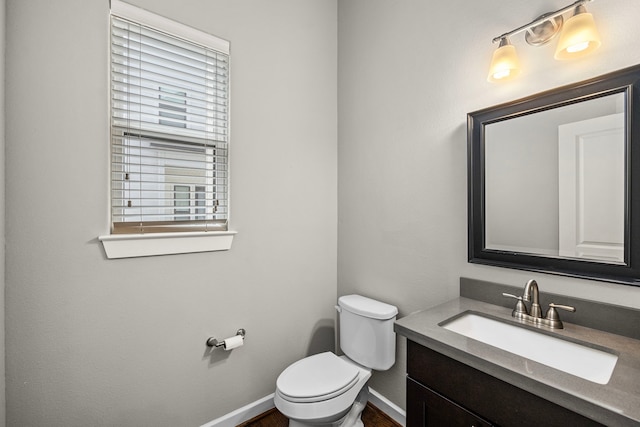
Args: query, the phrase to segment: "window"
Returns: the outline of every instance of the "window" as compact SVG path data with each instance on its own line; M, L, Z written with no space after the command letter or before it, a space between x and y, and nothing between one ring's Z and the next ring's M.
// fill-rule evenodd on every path
M205 231L225 231L228 225L228 179L229 51L227 42L149 13L117 0L112 0L111 33L111 234L126 234Z

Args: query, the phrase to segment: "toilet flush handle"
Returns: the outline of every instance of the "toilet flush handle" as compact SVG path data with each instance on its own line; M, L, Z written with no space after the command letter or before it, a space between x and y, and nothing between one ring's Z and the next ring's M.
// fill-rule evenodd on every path
M338 313L341 313L342 310L340 306L336 305L335 308Z

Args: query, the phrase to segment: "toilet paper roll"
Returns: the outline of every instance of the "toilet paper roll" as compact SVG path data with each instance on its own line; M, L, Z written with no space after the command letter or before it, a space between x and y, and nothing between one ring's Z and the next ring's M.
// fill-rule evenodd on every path
M223 344L224 349L228 351L238 347L242 346L244 342L244 338L240 335L236 335L236 336L231 337L224 340L224 346Z

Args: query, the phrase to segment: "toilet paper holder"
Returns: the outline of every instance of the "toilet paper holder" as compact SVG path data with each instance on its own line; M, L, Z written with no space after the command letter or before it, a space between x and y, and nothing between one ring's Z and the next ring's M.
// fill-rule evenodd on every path
M225 340L220 340L220 341L213 337L209 337L206 342L207 347L215 347L215 348L224 346L225 344ZM236 336L240 336L244 339L246 333L245 329L241 328L236 332Z

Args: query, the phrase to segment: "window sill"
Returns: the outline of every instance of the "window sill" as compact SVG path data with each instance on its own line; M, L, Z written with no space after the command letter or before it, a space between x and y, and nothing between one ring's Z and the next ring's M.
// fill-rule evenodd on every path
M236 231L221 231L219 232L196 232L174 233L132 234L104 235L97 238L102 242L107 258L113 259L191 253L230 250Z

